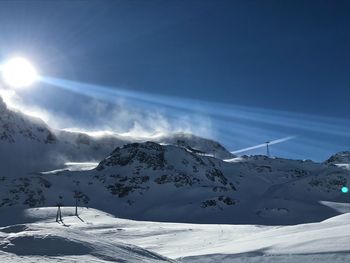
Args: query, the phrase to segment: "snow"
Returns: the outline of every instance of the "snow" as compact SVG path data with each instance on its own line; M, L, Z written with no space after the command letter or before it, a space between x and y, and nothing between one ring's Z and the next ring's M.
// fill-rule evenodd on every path
M44 175L47 174L55 174L66 171L86 171L91 170L97 167L99 163L95 162L67 162L65 163L64 164L64 168L52 170L50 171L42 172L40 173Z
M333 262L345 262L350 260L350 212L321 222L288 226L238 225L166 223L138 221L116 218L109 214L95 209L79 208L79 218L74 216L74 207L63 207L63 215L64 225L55 222L56 208L41 208L27 209L21 223L0 228L0 262L96 262L169 262L174 259L180 262ZM11 214L11 208L6 208L7 213ZM4 222L0 220L0 226Z
M80 170L77 165L66 165L67 162L74 163L85 163L90 162L95 163L100 161L107 156L116 148L132 142L146 142L151 138L135 138L106 132L106 133L94 135L86 133L54 129L50 128L44 121L7 107L0 96L0 170L8 175L14 177L25 176L31 173L57 170L53 172L56 173L65 170ZM226 158L234 156L221 145L214 141L189 134L183 133L172 134L153 137L151 139L156 142L177 145L193 152L216 156L218 158L224 157Z
M335 164L336 166L341 167L345 169L350 170L350 164Z
M345 151L339 152L333 155L327 160L326 159L325 163L330 164L340 165L343 164L350 164L350 150Z
M325 206L329 207L336 211L340 213L350 213L350 203L331 202L327 201L320 201L321 204Z
M29 224L23 224L7 227L0 229L0 262L31 262L35 261L42 262L108 262L112 261L117 262L172 262L169 259L131 244L126 244L114 238L107 239L103 236L98 236L89 231L83 229L94 229L104 225L104 220L108 220L109 216L96 210L90 209L80 209L82 213L80 218L74 216L74 208L65 208L64 215L64 223L59 224L55 222L54 216L56 212L56 208L42 208L40 209L31 209L27 210L26 218L36 222Z
M15 178L5 175L0 178L0 207L26 205L31 207L46 206L53 206L60 202L66 205L75 205L74 195L77 190L83 195L79 204L99 209L120 217L138 220L160 221L190 223L220 223L277 225L296 224L320 221L344 212L321 202L349 203L350 196L341 192L339 187L350 180L349 171L333 165L261 156L240 157L235 162L226 162L216 158L195 154L182 147L171 145L162 145L152 142L128 144L116 149L93 169L96 163L71 163L60 169L51 170L44 173L36 173Z
M235 157L235 156L224 148L221 144L217 142L212 140L199 137L192 134L178 132L173 134L162 135L152 138L152 141L164 144L174 145L185 148L191 152L208 156L212 156L221 159L227 159Z
M43 121L9 109L0 99L0 243L0 262L174 262L272 262L350 262L350 196L339 190L350 181L350 151L345 151L334 155L323 163L258 156L247 156L235 157L217 142L183 133L151 137L153 142L145 142L150 138L135 138L109 134L94 136L83 133L50 129ZM52 207L59 202L64 204L63 211L64 221L59 224L55 222L56 208ZM79 205L93 207L97 209L79 208L79 217L74 216L74 197L78 192L80 196Z

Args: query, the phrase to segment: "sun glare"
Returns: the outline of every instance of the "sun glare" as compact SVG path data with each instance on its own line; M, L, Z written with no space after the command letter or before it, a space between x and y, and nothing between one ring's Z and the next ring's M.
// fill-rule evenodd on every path
M17 57L9 60L4 63L1 68L2 74L3 79L5 83L14 88L23 88L28 87L34 83L38 79L38 75L37 71L33 65L26 59L21 57Z

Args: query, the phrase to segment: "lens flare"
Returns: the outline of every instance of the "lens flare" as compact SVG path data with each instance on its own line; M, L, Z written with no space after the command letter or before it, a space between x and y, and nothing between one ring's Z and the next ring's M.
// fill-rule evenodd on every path
M23 88L28 87L34 83L38 79L38 75L37 71L33 65L26 59L21 57L17 57L11 59L4 63L1 67L2 76L5 83L14 88Z

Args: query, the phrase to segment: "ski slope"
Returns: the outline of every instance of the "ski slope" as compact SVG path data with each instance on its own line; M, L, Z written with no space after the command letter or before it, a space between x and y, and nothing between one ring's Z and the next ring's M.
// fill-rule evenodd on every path
M79 208L79 218L74 216L74 207L63 207L63 224L55 223L56 208L38 208L28 209L22 214L17 216L17 220L22 221L12 225L3 217L0 222L0 262L152 262L322 262L348 262L350 258L350 213L343 214L318 223L313 223L289 226L235 225L168 223L137 221L116 218L109 214L93 209ZM1 208L1 215L4 211L9 216L17 212L8 208Z

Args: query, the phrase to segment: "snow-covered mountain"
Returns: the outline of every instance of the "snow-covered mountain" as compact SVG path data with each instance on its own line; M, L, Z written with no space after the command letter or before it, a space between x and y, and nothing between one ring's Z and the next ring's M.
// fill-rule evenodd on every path
M325 164L341 167L350 171L350 150L346 150L348 151L343 151L335 154L325 161Z
M176 134L165 135L157 137L152 141L158 142L164 144L177 145L175 146L183 147L190 151L194 153L206 155L210 155L217 158L222 159L230 159L236 156L228 151L219 143L215 141L199 137L192 134L180 133L174 133Z
M64 162L71 160L82 161L101 159L118 145L122 143L115 138L110 137L96 138L80 133L73 133L54 130L49 127L41 120L24 114L7 107L0 97L0 158L1 162L0 167L1 171L7 175L18 176L33 172L37 172L62 166Z
M118 146L137 141L146 141L147 139L134 138L112 134L105 134L98 136L93 136L80 132L73 132L62 130L52 129L41 120L27 115L13 109L9 109L0 96L0 170L8 176L21 176L31 173L62 168L66 162L98 162L104 158ZM172 135L155 137L155 141L162 143L173 144L178 144L192 151L200 151L204 154L221 156L223 157L231 155L228 151L218 143L210 140L187 134L176 134Z
M346 150L348 151L343 151L335 154L331 156L327 161L326 159L326 163L341 164L345 164L350 163L350 150Z
M349 170L330 164L348 161L347 152L336 154L324 163L318 163L261 156L245 156L236 158L217 142L191 135L181 133L155 137L153 142L144 142L145 139L136 139L137 143L132 142L133 138L115 135L93 136L83 133L53 130L42 121L7 108L4 102L0 101L0 169L2 173L0 179L0 207L15 206L52 206L59 202L69 205L74 203L74 196L76 192L80 197L82 205L95 207L122 217L146 220L213 223L244 223L289 224L318 221L339 214L335 210L327 206L324 202L349 202L349 196L341 193L340 188L349 182ZM86 162L74 169L63 165L67 162Z
M74 204L74 194L79 193L81 205L95 207L121 217L144 220L212 223L250 223L273 224L290 224L319 221L341 213L326 205L323 201L334 202L349 202L349 196L341 193L340 188L350 180L350 172L340 167L312 162L255 156L237 158L230 162L190 151L185 148L172 145L162 145L152 142L128 144L117 148L94 169L80 172L54 172L17 178L3 177L0 201L0 206L24 205L29 206L52 206L59 202L68 205Z
M10 109L0 100L0 214L0 235L0 262L77 262L179 262L260 262L266 258L277 261L295 262L313 260L327 262L346 262L349 258L347 240L350 196L339 191L350 182L349 151L337 153L323 163L258 156L235 157L217 142L192 135L180 133L153 137L151 142L144 138L133 138L116 135L93 136L83 133L51 129L43 121ZM113 218L114 216L139 220L196 223L226 223L244 225L204 225L134 221ZM64 221L59 224L54 221L57 203L63 204ZM74 216L75 197L83 208L79 208L80 217ZM295 226L280 226L280 225L302 224ZM326 220L320 223L304 224ZM97 208L103 212L88 207Z
M45 123L38 118L30 117L21 113L12 111L8 109L6 105L0 96L0 138L2 141L6 141L10 143L14 143L18 140L22 138L27 138L35 141L40 142L47 144L51 144L55 142L56 138Z

